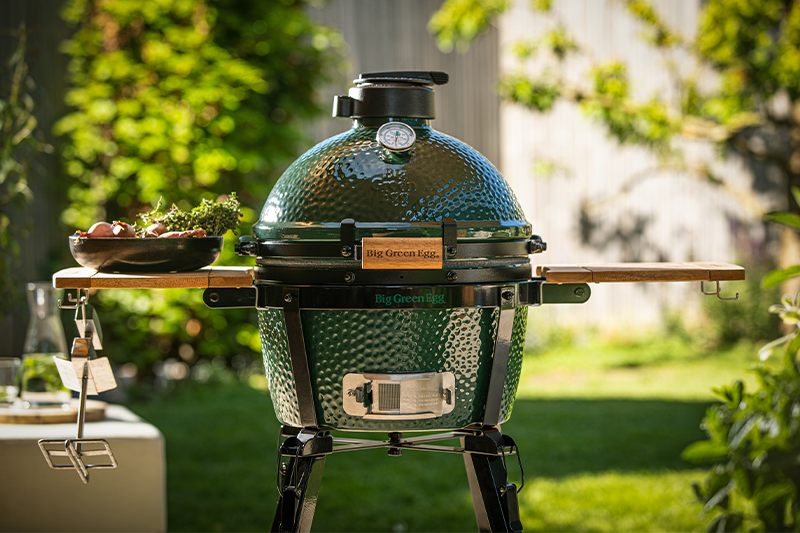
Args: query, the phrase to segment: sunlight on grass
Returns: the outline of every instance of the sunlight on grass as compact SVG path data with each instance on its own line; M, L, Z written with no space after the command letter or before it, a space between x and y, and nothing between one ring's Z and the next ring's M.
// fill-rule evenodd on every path
M699 518L700 506L694 503L691 482L703 480L704 472L680 459L682 449L703 437L699 422L714 399L710 389L740 378L755 382L747 370L754 362L758 345L744 343L717 351L692 338L681 335L625 337L577 336L555 330L546 342L531 342L524 358L521 380L511 419L502 428L518 443L526 476L525 488L520 494L520 510L525 532L589 531L674 532L703 530L709 518ZM170 531L255 531L269 529L277 498L275 486L278 425L265 386L265 379L261 374L245 383L191 384L171 396L133 405L134 410L163 430L167 448L169 524ZM459 455L407 451L402 457L388 457L383 449L332 455L327 458L313 528L315 532L354 531L474 531L476 526L463 460ZM519 485L521 475L516 460L509 461L509 480ZM386 434L367 434L366 438L383 439Z
M673 337L662 338L644 337L638 339L610 340L594 338L578 343L554 346L538 352L529 351L525 355L518 393L518 397L534 398L561 397L588 398L657 398L711 400L715 399L711 389L741 378L749 388L755 386L756 380L748 370L756 361L757 346L745 342L717 351L711 351L693 343Z
M702 477L703 471L687 471L683 472L656 472L581 474L561 479L537 478L520 492L521 518L526 531L603 532L657 532L702 531L705 527L705 521L697 517L702 507L692 501L691 491L687 489L692 481Z

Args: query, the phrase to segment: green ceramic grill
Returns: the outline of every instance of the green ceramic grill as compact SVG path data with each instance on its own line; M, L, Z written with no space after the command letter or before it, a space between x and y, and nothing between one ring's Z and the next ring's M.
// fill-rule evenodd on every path
M314 146L289 167L275 185L250 236L240 238L236 251L256 257L255 288L207 291L206 302L211 307L254 306L258 309L264 364L276 415L284 426L281 454L291 459L284 465L274 531L298 531L310 526L324 456L337 451L384 447L394 456L409 448L464 453L480 529L488 531L519 531L515 486L507 482L505 455L517 451L513 440L497 429L511 414L520 374L528 306L557 301L580 304L589 298L589 286L565 284L547 288L542 278L532 278L529 254L544 251L545 245L532 231L509 185L493 165L473 148L430 127L434 114L434 87L449 81L442 72L385 72L360 75L347 96L335 96L333 115L353 120L351 129ZM332 436L332 430L384 432L386 442ZM436 440L461 438L461 448L429 444ZM440 432L408 437L408 432Z
M434 87L449 81L443 72L362 73L348 95L334 98L334 116L352 119L352 128L315 146L288 168L268 197L252 236L241 237L236 251L256 258L255 280L209 283L202 299L210 308L257 308L265 369L276 414L283 425L278 457L278 504L271 530L285 532L310 531L326 456L339 452L383 448L393 457L411 449L463 455L479 531L521 532L516 485L509 482L507 457L520 454L513 439L498 429L510 417L520 374L528 307L551 303L583 303L590 297L588 282L700 281L703 293L720 297L720 280L744 280L743 268L721 263L657 263L539 267L534 278L528 256L545 250L545 244L532 231L507 183L491 163L468 145L432 129L429 121L434 118ZM80 289L118 287L92 275L79 278L68 268L62 288L78 288L77 306L86 304ZM70 444L80 439L66 441L70 458L86 483L87 469L109 465L85 465ZM138 276L134 286L160 289L160 277ZM386 440L360 439L345 431L382 432ZM46 439L39 442L48 464L57 450L46 449ZM705 282L716 282L716 292L705 292Z

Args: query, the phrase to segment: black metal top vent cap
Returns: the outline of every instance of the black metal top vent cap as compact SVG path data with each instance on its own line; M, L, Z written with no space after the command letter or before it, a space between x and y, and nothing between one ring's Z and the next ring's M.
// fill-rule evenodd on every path
M333 116L353 118L373 117L417 118L428 119L435 119L435 111L433 86L446 84L450 78L445 72L431 71L390 71L388 72L362 73L354 82L357 86L350 89L348 96L338 95L334 97Z

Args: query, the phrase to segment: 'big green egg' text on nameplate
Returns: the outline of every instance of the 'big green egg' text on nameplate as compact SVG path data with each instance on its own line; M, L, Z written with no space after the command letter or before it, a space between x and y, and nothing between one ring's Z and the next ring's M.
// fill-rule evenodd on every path
M442 238L386 238L364 237L362 241L362 269L441 269L443 265L442 252Z

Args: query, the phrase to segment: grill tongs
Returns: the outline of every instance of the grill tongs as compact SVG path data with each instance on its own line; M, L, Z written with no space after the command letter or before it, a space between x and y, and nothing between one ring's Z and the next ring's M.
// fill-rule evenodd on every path
M77 438L64 440L58 439L40 439L38 445L51 469L75 469L84 484L89 483L89 469L112 469L117 467L117 462L106 439L83 438L87 395L95 395L101 392L113 389L117 386L109 361L106 357L97 358L96 351L102 349L102 334L99 319L92 306L86 303L88 297L79 288L76 299L69 293L68 298L72 305L59 303L59 308L76 310L75 321L80 335L74 339L69 360L54 358L64 386L81 394L77 419ZM67 457L69 462L54 462L53 457ZM108 462L99 462L101 457L107 457Z

